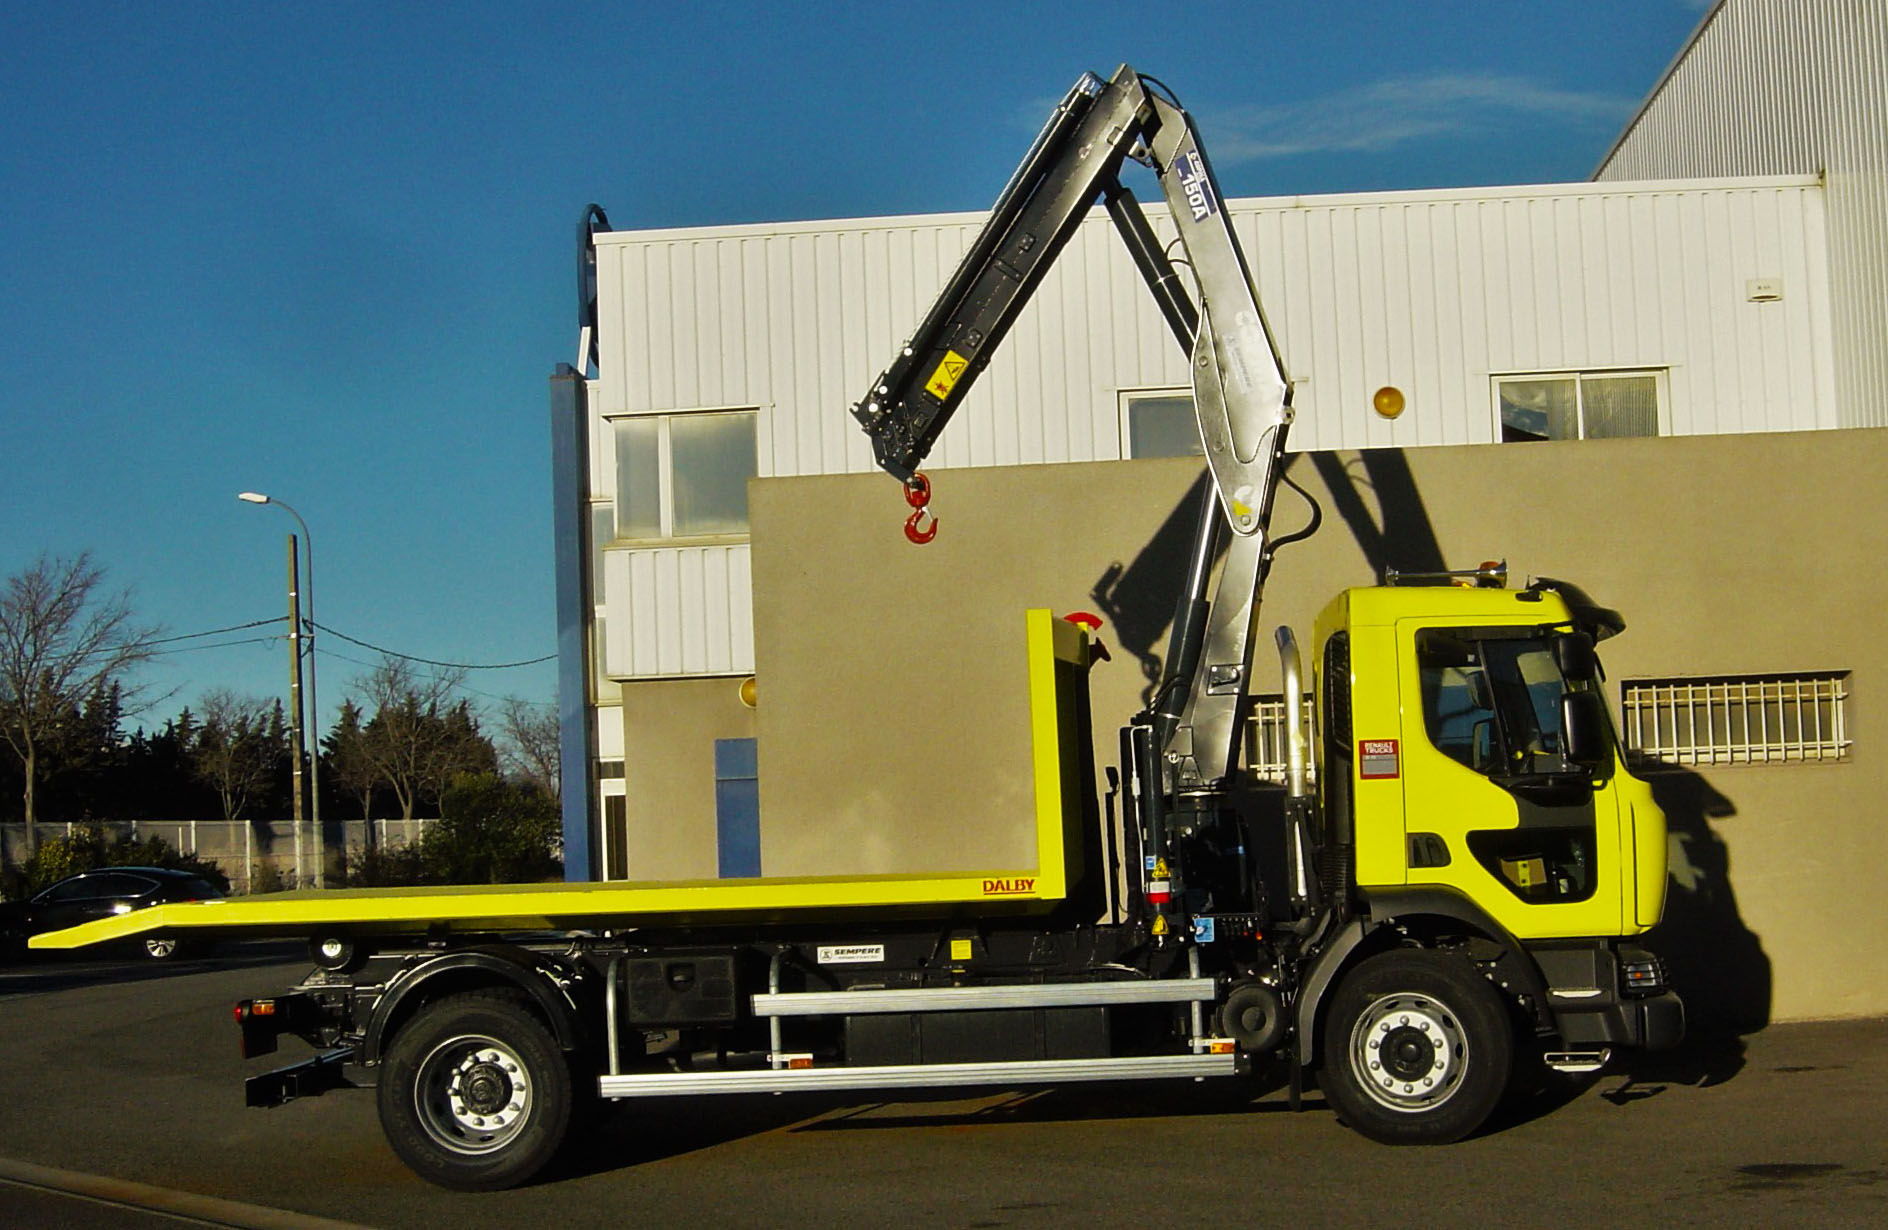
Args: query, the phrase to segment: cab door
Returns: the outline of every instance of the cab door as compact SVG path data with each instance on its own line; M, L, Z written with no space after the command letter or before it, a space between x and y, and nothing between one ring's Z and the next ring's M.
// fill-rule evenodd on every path
M1456 887L1519 938L1617 934L1620 904L1620 821L1616 796L1592 772L1568 760L1562 698L1568 690L1593 686L1590 681L1569 681L1560 673L1550 631L1430 620L1401 620L1398 631L1408 883Z

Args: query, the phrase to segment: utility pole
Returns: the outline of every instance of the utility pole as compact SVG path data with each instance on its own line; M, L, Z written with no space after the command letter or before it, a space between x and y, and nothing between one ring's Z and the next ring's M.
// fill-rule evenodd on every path
M237 495L243 502L260 505L276 505L289 513L300 527L306 562L306 602L308 614L306 625L302 623L296 601L297 578L291 575L291 643L296 653L297 679L305 643L308 694L307 735L313 744L308 766L309 782L307 794L312 821L315 861L314 888L326 888L325 874L327 862L325 831L321 821L319 771L320 739L320 709L316 695L315 620L312 556L312 538L306 522L292 506L265 493L246 491ZM301 859L303 810L298 793L296 804L297 879L304 875ZM296 765L298 792L300 781L303 713L297 688L295 702L298 755Z
M297 889L305 886L304 840L303 825L305 814L303 776L304 741L303 708L301 691L302 629L299 584L298 538L292 532L287 538L288 578L288 616L289 620L292 766L292 821Z

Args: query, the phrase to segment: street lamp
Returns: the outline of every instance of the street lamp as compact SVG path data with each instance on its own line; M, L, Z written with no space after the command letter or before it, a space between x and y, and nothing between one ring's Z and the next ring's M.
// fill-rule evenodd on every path
M313 741L309 767L312 822L316 852L315 885L318 889L325 888L325 836L320 819L319 762L319 709L316 690L315 613L313 594L312 539L305 520L292 506L281 500L260 492L246 491L238 494L239 500L256 505L274 505L287 511L300 526L304 547L304 565L306 572L307 613L306 617L308 712L314 717L309 726ZM299 635L302 629L292 629Z

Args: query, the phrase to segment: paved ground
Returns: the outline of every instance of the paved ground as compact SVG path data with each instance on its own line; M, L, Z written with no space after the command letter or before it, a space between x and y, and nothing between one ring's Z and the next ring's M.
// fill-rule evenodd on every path
M1744 1040L1726 1040L1575 1087L1477 1138L1445 1149L1383 1149L1346 1132L1321 1107L1292 1115L1277 1093L1254 1100L1224 1085L1118 1086L963 1099L877 1103L837 1096L641 1104L614 1116L551 1180L521 1191L483 1195L443 1193L410 1176L382 1143L370 1092L339 1091L268 1112L243 1109L231 1001L284 988L301 971L278 947L170 968L67 962L0 969L0 1158L372 1226L509 1226L885 1224L981 1227L1176 1220L1205 1225L1248 1225L1278 1207L1303 1224L1361 1224L1389 1217L1413 1224L1888 1224L1888 1021L1781 1026ZM0 1180L0 1225L206 1224L201 1220L115 1222L91 1204Z

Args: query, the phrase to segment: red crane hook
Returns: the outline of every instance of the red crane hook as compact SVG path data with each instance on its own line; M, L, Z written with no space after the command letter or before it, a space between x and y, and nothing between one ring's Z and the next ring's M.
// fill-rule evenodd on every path
M930 481L923 473L914 473L906 483L905 497L907 502L914 510L905 522L904 533L909 541L917 545L929 544L938 534L938 520L926 511L931 495Z

